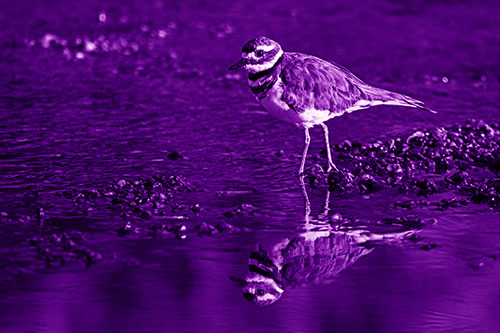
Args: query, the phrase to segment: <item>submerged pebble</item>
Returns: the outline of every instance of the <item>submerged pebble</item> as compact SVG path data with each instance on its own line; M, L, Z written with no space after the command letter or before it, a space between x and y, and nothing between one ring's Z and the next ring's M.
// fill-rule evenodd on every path
M171 160L179 160L184 158L184 156L179 153L175 151L174 151L167 153L167 157Z
M226 217L230 218L236 216L244 216L255 215L258 211L258 210L254 205L244 203L231 210L224 213L222 214Z

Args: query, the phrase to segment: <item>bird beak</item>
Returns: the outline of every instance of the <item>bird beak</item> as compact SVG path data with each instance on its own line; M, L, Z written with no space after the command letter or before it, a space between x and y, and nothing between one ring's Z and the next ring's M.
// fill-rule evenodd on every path
M229 279L234 282L240 287L243 287L247 285L247 281L246 281L243 279L237 277L231 276L230 275Z
M241 59L236 63L232 65L229 69L231 71L240 69L246 65L246 60L243 58Z

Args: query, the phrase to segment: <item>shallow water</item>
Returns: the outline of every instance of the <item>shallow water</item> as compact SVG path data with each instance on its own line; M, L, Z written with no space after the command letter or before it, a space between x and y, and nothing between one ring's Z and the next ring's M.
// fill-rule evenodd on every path
M250 252L259 244L269 249L304 232L304 198L296 177L304 133L267 115L251 96L243 74L227 73L228 66L237 60L244 41L262 34L279 41L286 50L312 53L346 66L368 83L414 96L440 112L436 115L401 108L379 107L330 120L331 142L383 140L474 118L490 123L498 121L500 77L500 43L499 6L494 2L409 1L404 4L390 1L333 4L276 2L211 3L191 1L175 4L160 2L79 2L40 4L18 1L5 7L0 16L0 210L15 219L0 222L2 279L0 309L1 331L79 332L96 330L145 331L363 331L378 332L500 331L496 315L500 310L499 292L500 216L486 205L474 205L442 211L424 208L409 211L394 209L393 202L407 197L399 192L381 191L370 195L333 193L329 199L329 218L335 214L374 223L383 218L409 215L438 220L421 228L417 239L373 246L373 250L342 270L331 283L309 284L287 290L279 301L266 308L247 303L229 276L245 276ZM228 222L239 230L207 236L190 234L186 237L158 236L139 232L121 236L116 232L124 223L120 210L103 200L79 202L60 195L65 190L101 189L122 179L130 181L158 175L182 175L195 189L173 193L173 201L182 207L174 209L168 217L147 220L133 216L128 219L136 226L145 229L176 216L188 226ZM87 268L78 255L64 264L46 263L44 255L30 240L74 230L83 233L82 245L101 256ZM327 188L308 189L312 220L322 213ZM314 128L309 161L310 166L323 148L320 129ZM223 215L244 203L254 206L257 212L227 218ZM47 218L37 223L37 208L43 208ZM169 158L171 152L180 152L181 159ZM56 244L56 249L67 255L67 248ZM197 203L201 212L188 209Z

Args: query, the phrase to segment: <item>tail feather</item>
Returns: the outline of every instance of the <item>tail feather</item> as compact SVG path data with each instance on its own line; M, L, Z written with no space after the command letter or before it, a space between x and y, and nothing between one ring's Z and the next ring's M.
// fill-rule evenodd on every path
M431 109L425 106L424 102L405 95L373 87L366 87L363 92L367 95L369 102L364 104L368 107L376 105L391 105L400 106L411 107L426 111L433 113L437 113L437 111Z
M408 106L416 108L422 110L430 112L435 114L438 112L429 108L425 106L424 102L421 101L410 97L405 95L393 93L395 94L400 98L394 101L401 102L400 106Z

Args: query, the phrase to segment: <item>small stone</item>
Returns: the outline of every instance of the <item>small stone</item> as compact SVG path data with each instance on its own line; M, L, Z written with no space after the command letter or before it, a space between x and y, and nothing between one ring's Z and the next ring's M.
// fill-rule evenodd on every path
M183 156L179 153L175 151L168 153L167 156L170 160L178 160L183 159Z
M116 232L119 234L117 235L123 236L135 233L137 233L137 228L135 227L128 221L119 229Z
M250 204L243 203L238 207L230 211L223 213L224 216L229 218L235 216L244 216L253 215L257 212L257 208Z
M239 229L228 223L224 222L216 225L216 229L221 232L232 232L239 231Z
M436 244L427 244L420 247L421 250L430 251L432 249L434 249L439 246Z
M187 238L187 234L186 234L188 230L186 226L184 224L173 227L171 230L171 232L173 232L177 238L182 239L183 239Z
M338 223L343 221L343 219L341 215L342 214L336 213L334 214L330 217L330 222L334 223Z
M194 227L193 230L199 234L197 235L211 235L219 231L214 227L204 222Z
M98 18L101 23L105 23L107 20L107 16L105 12L100 12Z
M191 211L198 213L201 211L201 208L199 203L197 203L191 207Z

